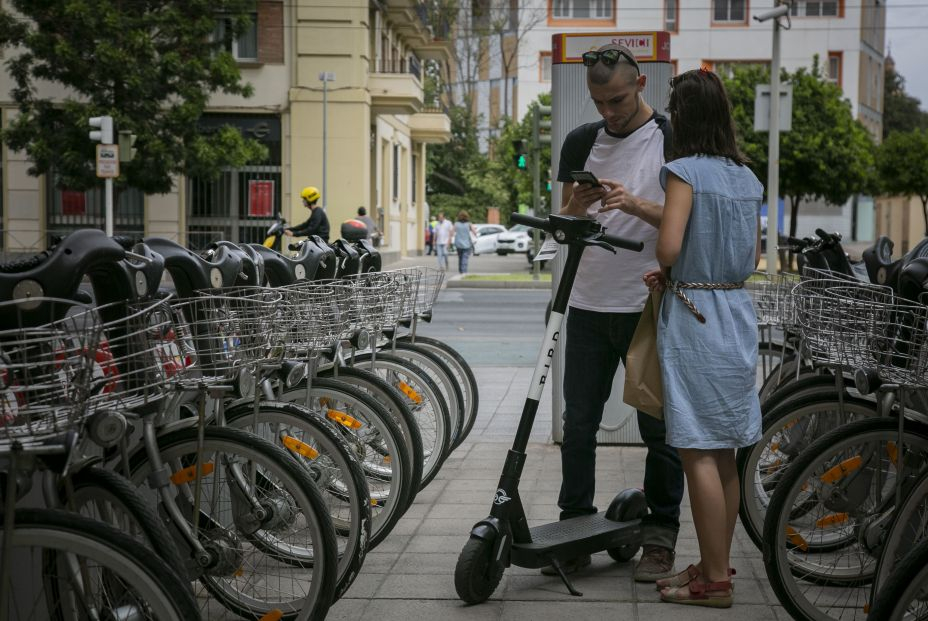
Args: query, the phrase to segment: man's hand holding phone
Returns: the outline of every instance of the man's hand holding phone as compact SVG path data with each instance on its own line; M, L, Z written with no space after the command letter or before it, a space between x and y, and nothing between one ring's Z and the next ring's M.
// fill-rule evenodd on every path
M578 209L582 209L585 215L587 209L593 204L602 200L605 195L606 190L594 174L588 171L572 171L570 174L575 183L572 190L571 202Z

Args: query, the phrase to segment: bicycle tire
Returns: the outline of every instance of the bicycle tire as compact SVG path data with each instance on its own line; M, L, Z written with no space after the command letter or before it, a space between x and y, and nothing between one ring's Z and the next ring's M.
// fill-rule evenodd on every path
M867 483L866 478L857 475L872 472L869 460L853 461L861 445L878 447L871 453L882 465L884 452L891 457L886 462L891 465L895 460L889 446L895 446L896 455L912 451L928 455L928 431L923 426L906 421L902 447L898 447L898 422L892 418L877 418L853 422L833 431L811 445L788 470L773 495L764 528L764 563L768 579L781 604L794 619L825 621L832 619L851 620L864 613L876 562L873 550L867 548L867 535L856 531L868 527L870 517L879 517L878 510L891 510L884 505L894 494L892 486L878 485L878 499L837 496L838 486L830 485L836 482ZM818 517L814 510L824 506L830 513ZM847 448L853 457L845 458L841 452ZM816 537L813 528L821 528L822 534ZM795 510L800 494L804 499ZM879 469L881 481L884 471Z
M450 434L449 455L461 438L466 414L462 390L452 371L442 358L423 347L410 343L396 343L395 347L385 350L392 355L408 360L413 364L424 370L437 385L449 411Z
M837 400L838 394L835 376L831 373L802 374L799 379L792 379L781 386L773 392L769 396L761 405L762 416L784 403L810 395L827 395ZM853 378L844 376L843 381L845 389L844 394L854 397L863 398L864 396L857 393Z
M281 611L283 619L293 619L299 614L308 614L310 618L324 618L334 596L337 574L337 548L333 526L322 498L306 471L283 450L261 438L240 430L222 427L206 427L204 431L203 455L217 454L216 459L206 461L200 468L212 463L213 467L198 478L205 482L214 479L213 486L203 491L203 497L209 499L220 488L214 483L221 473L240 460L262 468L262 477L273 475L286 506L274 512L274 516L293 516L294 520L304 518L297 534L309 535L313 558L312 564L302 568L294 568L292 563L275 559L273 554L263 554L256 562L250 558L247 566L261 569L260 579L253 581L251 575L245 576L245 545L258 536L280 541L279 529L291 526L283 520L271 530L261 523L245 534L235 520L243 516L235 510L246 508L247 500L236 507L232 488L226 493L231 507L212 511L202 505L198 517L199 539L223 553L213 566L202 571L198 577L202 589L195 596L207 607L204 616L211 619L222 612L212 605L214 601L227 610L244 617L259 617L277 610ZM196 473L197 427L186 427L158 434L157 445L166 466L175 468L174 474L192 469ZM139 484L147 480L151 465L144 451L137 451L130 459L130 472ZM286 601L280 586L268 586L287 578L289 573L291 585L310 586ZM183 501L187 482L176 483L179 498ZM281 504L277 499L267 498L261 505L266 508ZM253 592L262 588L275 599ZM260 549L252 544L250 552ZM293 545L283 541L281 547ZM312 570L311 580L306 570Z
M402 393L396 388L375 373L355 367L348 366L332 367L321 370L318 377L350 385L366 393L387 409L401 430L406 443L409 460L407 464L411 474L411 486L406 509L411 505L421 487L422 471L424 458L421 435L417 425Z
M827 394L819 395L814 394L786 402L764 415L762 422L762 438L755 444L737 450L736 465L739 473L740 495L739 515L743 526L749 537L758 549L763 549L764 541L763 530L766 511L778 480L784 476L790 463L798 457L818 436L821 429L830 430L843 421L848 422L862 416L877 416L876 405L872 402L847 396L842 403L846 413L842 417L838 409L842 404ZM828 415L827 420L818 421L821 414Z
M442 357L451 369L460 379L460 384L464 398L466 415L462 431L457 443L452 445L452 450L456 449L470 433L476 421L479 407L479 389L476 378L471 367L460 353L442 340L416 335L414 339L411 334L399 338L399 342L411 342L431 350L438 355Z
M32 574L27 580L33 586L42 585L44 597L25 597L34 605L46 605L45 615L32 610L23 615L16 614L16 588L10 588L13 619L78 618L89 609L110 613L116 619L116 611L103 604L122 604L116 609L124 611L133 604L125 602L127 596L138 595L137 608L143 607L152 613L148 618L156 618L160 621L183 621L200 618L197 604L188 586L165 561L146 545L110 525L67 511L52 509L16 509L13 518L13 549L3 551L11 555L18 578ZM82 594L74 593L72 576L46 575L59 565L62 555L68 555L72 561L82 557L83 577L90 576L90 560L99 565L99 578L107 583L107 594L101 602L85 603L82 608L68 612L62 609L65 602L62 592L67 591L71 602L90 591L84 581ZM41 567L34 567L35 555L22 548L41 548ZM118 603L113 601L113 587L120 587L122 598ZM43 573L38 581L33 579L36 569ZM0 536L6 526L0 520Z
M151 504L147 502L142 494L124 477L99 465L92 465L75 472L71 477L71 495L66 498L60 484L59 490L66 508L91 518L111 525L136 538L140 538L171 567L183 567L183 559L168 529ZM129 520L116 525L103 514L110 511L99 506L101 502L109 504L117 503ZM99 512L98 516L91 516L81 510L88 502L92 503Z
M294 459L307 469L329 508L338 543L339 564L334 599L339 599L355 580L360 571L369 545L372 516L370 494L364 474L358 459L328 422L306 408L293 403L261 402L256 415L253 404L242 403L225 409L225 421L229 427L245 430L287 450ZM286 427L286 444L280 436L280 424ZM256 416L259 430L254 429Z
M450 425L447 405L442 398L437 387L429 376L404 359L388 354L378 354L373 360L369 353L355 356L355 365L369 371L374 370L394 379L398 386L406 386L410 393L407 401L422 437L424 462L420 490L429 484L438 473L450 449Z
M883 545L873 584L873 590L877 595L889 583L890 575L909 551L928 538L928 471L915 484L905 497L896 512Z
M346 404L346 413L363 424L358 430L364 436L355 434L342 425L331 423L352 446L362 464L374 508L369 545L369 549L373 549L383 541L406 510L409 502L408 496L413 490L413 475L407 465L412 461L402 432L393 417L374 398L351 385L334 379L315 377L312 381L310 389L310 404L317 404L324 399ZM283 392L282 401L304 405L306 397L305 381L303 385Z
M903 560L899 563L884 587L877 595L866 621L901 621L905 619L922 620L928 617L928 540L924 540L908 553ZM912 610L913 605L917 601L917 609ZM915 612L911 616L908 612Z

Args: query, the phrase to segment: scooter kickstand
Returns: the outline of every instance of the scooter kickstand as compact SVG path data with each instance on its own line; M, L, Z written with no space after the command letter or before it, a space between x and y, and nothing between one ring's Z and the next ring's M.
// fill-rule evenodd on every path
M573 586L564 570L560 560L556 559L552 559L551 564L562 580L572 596L582 596L582 593L576 590Z

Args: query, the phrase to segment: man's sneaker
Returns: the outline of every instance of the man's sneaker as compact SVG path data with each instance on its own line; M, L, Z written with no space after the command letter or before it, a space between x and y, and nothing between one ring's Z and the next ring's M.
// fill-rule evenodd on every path
M571 574L591 564L591 555L583 555L561 563L562 568L566 574ZM558 574L554 567L550 565L542 568L540 573L547 576L557 576Z
M634 580L638 582L654 582L657 580L667 578L674 574L674 568L675 552L671 549L655 545L644 545L641 557L636 565L634 573Z

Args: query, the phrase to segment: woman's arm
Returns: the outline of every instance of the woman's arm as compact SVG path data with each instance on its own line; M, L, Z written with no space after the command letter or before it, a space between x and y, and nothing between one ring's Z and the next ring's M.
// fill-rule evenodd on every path
M755 268L757 268L762 254L762 233L760 220L758 217L757 234L756 242L755 263Z
M667 185L665 193L665 200L661 223L659 230L656 255L661 266L666 267L672 266L676 261L680 253L686 228L692 207L693 194L692 187L673 173L668 173L667 178Z

